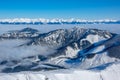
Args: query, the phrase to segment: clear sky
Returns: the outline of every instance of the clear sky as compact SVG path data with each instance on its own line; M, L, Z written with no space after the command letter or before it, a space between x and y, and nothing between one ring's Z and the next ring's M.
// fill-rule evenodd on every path
M0 0L0 18L51 18L72 18L89 19L120 19L120 0Z

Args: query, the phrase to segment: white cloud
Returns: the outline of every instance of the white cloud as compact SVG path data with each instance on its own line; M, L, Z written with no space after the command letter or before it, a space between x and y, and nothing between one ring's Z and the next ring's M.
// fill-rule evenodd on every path
M4 60L9 59L7 60L12 59L21 59L21 58L35 55L40 55L38 54L43 55L45 55L43 56L50 54L51 54L56 51L54 49L50 49L50 48L46 46L34 45L30 46L26 46L18 47L20 45L26 42L27 41L19 40L3 40L5 41L0 41L0 60Z

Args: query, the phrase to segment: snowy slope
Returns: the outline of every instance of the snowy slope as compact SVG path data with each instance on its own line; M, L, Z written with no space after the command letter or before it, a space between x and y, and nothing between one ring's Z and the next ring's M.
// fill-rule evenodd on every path
M0 73L0 80L9 80L7 79L12 80L39 80L37 79L42 80L120 80L120 69L119 71L120 67L120 64L118 63L113 63L115 64L111 65L105 69L103 70L93 71L95 70L81 70L77 69L79 70L74 69L66 70L50 71L42 72L30 72L14 73L10 73L6 74L4 73Z

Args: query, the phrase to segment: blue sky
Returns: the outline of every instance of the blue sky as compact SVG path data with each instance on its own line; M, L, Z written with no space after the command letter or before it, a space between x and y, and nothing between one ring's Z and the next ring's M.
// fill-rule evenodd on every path
M64 18L72 18L89 19L120 19L120 0L0 0L0 18L32 18Z

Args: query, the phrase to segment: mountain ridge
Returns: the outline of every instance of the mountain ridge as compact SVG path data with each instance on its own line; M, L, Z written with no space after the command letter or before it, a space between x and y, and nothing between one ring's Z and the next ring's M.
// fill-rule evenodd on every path
M103 30L95 29L89 29L74 27L75 28L67 29L59 29L45 33L41 33L38 30L30 28L25 28L21 30L11 31L8 33L4 33L4 35L2 35L0 35L0 39L1 37L2 41L9 40L21 39L24 40L30 40L22 44L15 48L24 48L29 49L30 46L33 46L34 48L33 50L37 50L35 48L40 47L40 46L44 47L48 47L46 51L51 54L44 55L46 54L44 53L40 54L36 54L31 56L22 57L21 59L17 60L18 59L9 60L5 60L0 62L0 68L1 66L5 66L0 71L3 72L15 72L24 71L51 70L62 69L77 68L86 69L95 67L100 65L107 64L107 63L120 61L120 55L119 53L120 51L118 50L120 46L120 35L118 34L111 33L107 31ZM11 35L4 37L5 34L6 35L11 34L16 32L18 34L17 36ZM33 37L31 37L34 31L34 34L38 33L37 34L37 35ZM30 36L24 36L24 35L29 32ZM56 50L51 53L49 51L53 49ZM22 32L23 37L19 37L19 36ZM14 38L9 38L12 37L13 37L14 36ZM116 50L118 51L113 51Z

